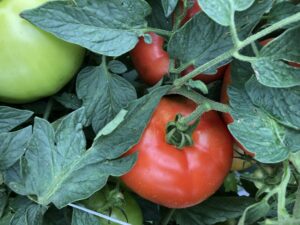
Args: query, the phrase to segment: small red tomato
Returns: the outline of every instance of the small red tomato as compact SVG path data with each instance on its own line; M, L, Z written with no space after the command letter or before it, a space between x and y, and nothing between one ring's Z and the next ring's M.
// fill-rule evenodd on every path
M163 76L169 74L169 64L170 62L168 53L163 49L164 39L160 36L152 32L149 33L152 39L152 44L149 44L144 41L144 37L140 37L139 41L135 47L130 53L131 58L134 65L139 74L139 77L149 85L153 85L163 78Z
M198 125L194 131L192 137L194 142L192 146L185 147L182 149L178 149L174 146L166 142L166 127L169 122L174 120L175 116L179 113L184 116L188 115L195 110L195 104L186 98L174 96L172 97L164 97L159 104L153 115L138 144L133 147L127 154L138 153L138 158L136 163L132 169L121 178L128 187L144 198L161 205L171 208L183 208L195 205L203 201L213 194L221 185L231 166L233 157L232 142L232 138L223 121L215 111L211 111L203 114Z
M181 25L185 24L188 20L189 20L197 13L201 11L201 9L197 1L195 0L193 0L193 4L192 7L191 7L188 9L184 18L181 22ZM180 2L180 6L182 9L183 5L182 1L180 1Z

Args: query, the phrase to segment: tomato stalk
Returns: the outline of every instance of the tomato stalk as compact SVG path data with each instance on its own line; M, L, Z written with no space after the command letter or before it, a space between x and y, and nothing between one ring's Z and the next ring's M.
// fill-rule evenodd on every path
M168 92L170 93L167 94L178 94L183 96L191 100L197 104L198 105L204 104L208 104L210 105L210 109L213 110L221 112L229 112L229 106L209 99L204 96L200 94L195 91L191 90L186 87L183 87L179 88L175 88Z
M166 141L171 144L177 147L175 148L181 149L186 146L192 146L193 144L192 136L194 129L198 126L201 116L206 112L213 110L224 112L228 112L228 106L211 100L205 97L194 91L189 90L185 87L175 90L171 91L174 94L179 94L188 98L198 104L197 108L193 112L187 116L183 116L179 114L176 117L174 121L168 123L166 131Z
M157 34L160 35L168 37L171 37L172 33L173 32L157 28L148 27L144 29L141 31L145 34L146 33L152 32Z

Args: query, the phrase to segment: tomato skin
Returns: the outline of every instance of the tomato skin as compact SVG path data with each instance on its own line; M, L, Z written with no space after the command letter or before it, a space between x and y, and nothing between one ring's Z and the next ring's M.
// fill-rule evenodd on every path
M46 32L41 30L20 17L19 14L24 10L36 7L48 1L44 0L2 0L0 3L0 66L1 73L0 80L0 101L11 103L23 103L33 101L37 99L51 95L60 90L73 76L81 64L84 56L84 49L76 45L71 44L61 40Z
M188 21L197 13L201 11L201 9L197 1L196 0L192 0L193 4L192 7L191 7L188 9L184 18L181 22L181 25L185 24ZM180 2L180 6L182 9L183 5L183 3L181 0Z
M104 192L101 190L94 194L89 198L81 202L87 207L87 208L120 220L124 222L127 222L133 225L142 225L143 223L143 217L141 209L136 201L129 192L125 191L124 194L124 205L120 208L126 213L126 217L119 208L115 207L111 208L111 212L110 213L108 209L104 211L99 209L105 206L106 200L107 202ZM117 225L117 223L114 223L102 218L99 218L99 225Z
M218 69L216 74L212 75L198 74L195 78L194 76L193 80L200 80L207 84L220 79L224 76L224 73L226 69L227 65L226 65L219 68ZM190 66L182 72L181 75L184 76L189 73L193 71L194 70L194 66Z
M175 146L168 144L165 140L165 131L167 123L174 120L176 114L189 115L195 108L195 104L185 98L177 97L165 97L161 100L141 138L138 144L133 147L127 154L138 152L138 160L130 172L120 177L128 187L144 198L161 205L171 208L183 208L195 205L203 201L213 194L220 186L230 169L233 155L232 146L232 139L225 125L217 113L213 111L207 112L202 116L199 124L193 133L194 145L179 150Z
M149 85L153 85L163 78L163 76L169 74L169 67L170 61L168 53L163 50L164 38L152 32L147 33L152 37L152 43L148 44L144 41L144 37L139 38L139 41L135 47L130 53L131 58L135 68L138 72L141 79Z

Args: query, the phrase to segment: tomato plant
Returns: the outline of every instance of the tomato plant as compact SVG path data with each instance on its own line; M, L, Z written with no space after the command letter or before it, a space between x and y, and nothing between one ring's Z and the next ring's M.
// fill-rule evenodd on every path
M117 196L110 196L111 192L107 192L107 187L104 187L103 189L95 193L89 198L81 202L88 208L104 214L121 221L129 223L133 225L143 225L143 218L141 209L136 201L132 195L127 191L123 193L116 193ZM103 218L99 218L99 224L103 225L108 224L116 225L116 223L107 220Z
M114 224L94 216L98 212L132 224L191 225L232 223L237 224L300 224L300 141L300 91L300 69L299 25L300 17L299 0L208 1L204 0L155 1L135 0L48 1L43 0L0 0L0 225L29 225ZM220 67L216 75L203 75L230 60L230 68ZM223 77L226 70L222 90L216 81L207 88L204 84ZM137 197L131 191L136 192L141 210L132 197ZM228 102L227 87L231 81L231 88ZM116 183L115 190L110 190L112 183ZM216 101L221 91L221 102ZM190 82L200 78L203 82ZM136 80L136 70L141 78ZM72 78L67 87L61 88ZM43 101L34 101L47 96Z
M186 116L195 109L195 105L186 99L177 97L165 97L160 102L138 144L128 152L130 154L138 151L138 158L137 162L131 171L122 177L122 179L128 187L143 197L156 203L172 208L182 208L191 206L203 201L215 192L221 185L230 168L232 161L232 139L221 119L216 112L211 111L203 115L198 126L194 131L192 137L194 141L193 145L180 150L166 142L165 137L165 130L167 123L173 120L178 112Z
M46 32L39 29L20 17L19 14L24 10L36 7L48 1L44 0L2 0L0 3L0 50L0 67L1 71L0 84L0 101L11 103L23 103L33 101L40 98L52 95L61 89L73 76L80 66L84 55L84 49L80 47L61 40Z
M163 76L168 74L169 68L169 56L167 52L163 48L164 42L164 38L152 32L148 33L151 37L152 42L150 44L145 42L144 37L140 37L139 41L135 47L130 53L131 58L134 65L139 74L140 78L148 84L153 85L159 81Z

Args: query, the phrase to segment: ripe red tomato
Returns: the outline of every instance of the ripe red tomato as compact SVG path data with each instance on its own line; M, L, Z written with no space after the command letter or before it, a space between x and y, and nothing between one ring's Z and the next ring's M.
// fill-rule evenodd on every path
M195 108L195 104L186 98L174 97L164 97L159 104L153 115L138 144L133 147L127 154L138 153L138 159L131 171L130 171L121 178L128 187L144 198L161 205L171 208L183 208L192 206L201 202L209 197L219 188L230 169L233 157L232 142L232 138L225 125L216 111L211 111L203 114L199 123L192 135L194 142L193 146L185 147L180 150L166 142L165 136L166 127L169 122L174 120L175 116L179 113L185 116L190 114Z
M163 76L168 74L169 70L169 64L170 62L168 53L163 49L164 39L160 36L152 32L148 33L152 38L152 43L148 44L144 41L144 37L140 37L139 41L135 47L130 53L131 58L134 65L139 74L140 78L148 84L153 85L159 81Z

